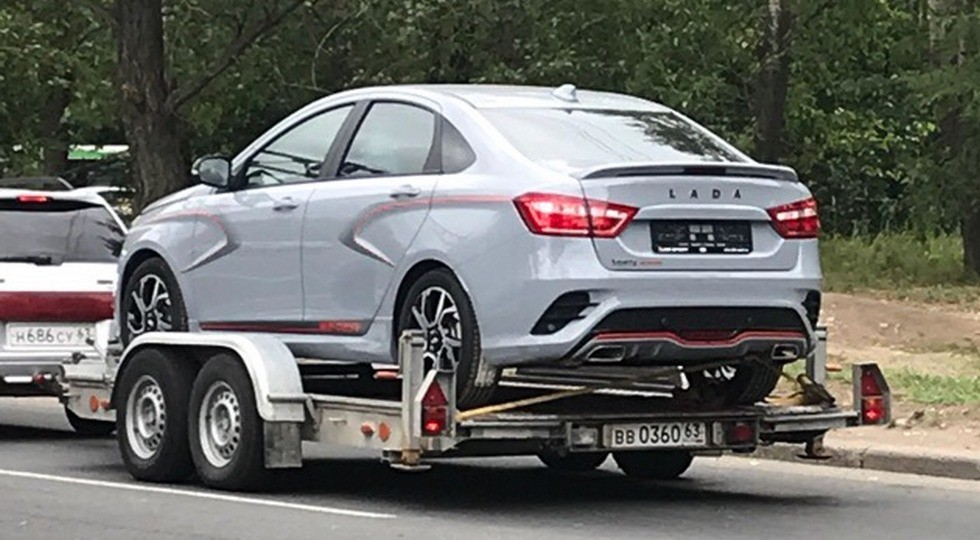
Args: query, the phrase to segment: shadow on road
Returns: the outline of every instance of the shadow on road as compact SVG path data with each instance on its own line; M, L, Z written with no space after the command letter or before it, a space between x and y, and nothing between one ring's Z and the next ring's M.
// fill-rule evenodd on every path
M577 474L552 472L543 467L494 467L491 459L485 465L454 462L435 464L431 471L420 473L399 473L374 460L361 459L307 461L302 469L278 475L270 489L275 492L308 495L348 496L425 509L493 510L509 511L623 502L667 504L681 504L688 508L701 505L708 509L724 504L771 506L775 504L813 508L819 506L834 506L838 503L832 498L802 495L769 495L733 490L729 481L723 490L709 480L693 478L667 482L643 482L630 479L620 474L605 471Z
M14 425L0 425L0 442L15 442L13 441L25 442L45 440L77 440L108 439L113 437L88 437L79 435L72 431L60 430Z

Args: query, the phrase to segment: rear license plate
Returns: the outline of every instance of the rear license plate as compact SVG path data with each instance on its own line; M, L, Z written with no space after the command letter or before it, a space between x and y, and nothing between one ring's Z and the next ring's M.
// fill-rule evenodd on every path
M746 222L724 221L703 222L685 221L652 221L651 229L653 252L663 254L747 254L752 252L751 224Z
M6 328L6 346L14 348L56 348L89 347L87 340L95 339L94 325L88 324L41 324L7 323Z
M698 447L707 445L706 425L701 422L676 422L674 423L652 423L607 425L604 429L604 436L605 446L612 449L627 448L660 448L683 447Z

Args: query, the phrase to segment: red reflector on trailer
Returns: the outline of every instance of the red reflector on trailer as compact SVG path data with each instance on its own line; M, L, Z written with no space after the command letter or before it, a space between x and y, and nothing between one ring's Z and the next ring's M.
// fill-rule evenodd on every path
M750 443L755 441L755 430L753 425L745 423L737 423L730 428L728 432L728 442L731 444L737 444Z
M114 309L114 297L112 293L52 292L1 292L0 297L0 320L11 322L97 322L112 318Z
M862 399L862 408L861 406L862 422L865 424L877 424L881 422L885 419L886 413L884 401L883 397L868 397Z
M448 410L447 412L448 401L444 393L438 383L433 382L426 391L422 401L422 430L424 435L435 436L440 434L446 430L448 423Z

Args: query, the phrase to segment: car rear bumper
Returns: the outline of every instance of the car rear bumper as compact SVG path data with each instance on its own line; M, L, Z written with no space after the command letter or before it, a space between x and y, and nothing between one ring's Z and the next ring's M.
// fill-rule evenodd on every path
M801 245L796 266L788 271L611 271L600 264L589 240L534 237L529 246L515 246L522 241L506 242L503 251L491 250L461 267L459 274L473 301L480 326L483 352L488 363L499 366L574 360L589 347L613 341L636 350L638 356L655 361L739 358L751 354L771 354L775 345L795 346L801 357L809 353L817 341L805 305L809 293L820 290L821 277L815 244ZM733 331L722 339L731 343L699 343L676 331L699 329L673 326L660 327L654 322L633 324L628 317L621 327L600 326L613 313L657 308L701 308L707 315L700 329ZM742 308L759 308L792 314L792 327L758 325L752 328L712 327L713 313ZM558 299L572 292L588 293L588 306L554 332L541 332L541 319ZM793 332L793 335L740 335L736 330ZM515 253L526 253L520 260L515 260ZM674 334L653 334L670 329Z
M61 364L72 358L72 351L0 351L0 396L33 396L58 395L57 387L52 381L59 372Z

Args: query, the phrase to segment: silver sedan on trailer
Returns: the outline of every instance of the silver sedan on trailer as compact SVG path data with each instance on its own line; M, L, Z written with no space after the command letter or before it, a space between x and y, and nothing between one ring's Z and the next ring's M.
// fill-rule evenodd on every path
M819 222L815 200L790 168L759 164L709 130L668 107L638 97L577 89L478 85L419 85L356 89L321 98L282 120L233 158L210 156L197 160L193 170L202 183L153 203L134 222L120 261L117 326L124 344L148 331L260 332L274 334L300 357L391 364L396 336L405 328L425 331L428 362L458 362L461 405L487 402L503 367L520 365L603 366L626 370L658 364L694 366L731 360L732 364L691 378L689 388L731 403L753 403L771 392L783 364L810 354L820 305Z

